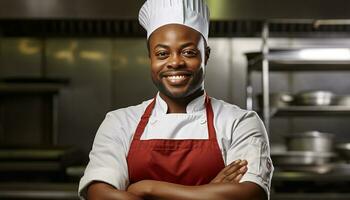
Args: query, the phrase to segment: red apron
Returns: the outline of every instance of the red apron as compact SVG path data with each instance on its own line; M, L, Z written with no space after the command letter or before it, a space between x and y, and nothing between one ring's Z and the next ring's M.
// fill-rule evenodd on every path
M187 185L198 185L207 184L225 167L221 152L219 148L213 123L213 119L214 117L212 107L210 102L210 98L206 96L205 104L206 110L209 139L188 139L184 140L168 139L160 139L140 140L141 137L148 122L155 104L155 98L147 107L138 125L128 153L127 160L130 184L143 180L155 180Z

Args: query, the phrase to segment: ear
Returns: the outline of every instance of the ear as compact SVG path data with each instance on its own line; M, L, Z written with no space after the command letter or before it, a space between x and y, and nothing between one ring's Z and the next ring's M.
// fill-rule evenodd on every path
M208 45L205 50L205 65L207 65L207 62L209 58L211 49L210 48Z

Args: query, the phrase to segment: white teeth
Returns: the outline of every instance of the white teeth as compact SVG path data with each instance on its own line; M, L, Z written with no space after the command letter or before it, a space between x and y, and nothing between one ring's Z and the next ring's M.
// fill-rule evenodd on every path
M174 76L168 76L169 79L172 79L177 80L185 78L185 76L183 75L178 75Z

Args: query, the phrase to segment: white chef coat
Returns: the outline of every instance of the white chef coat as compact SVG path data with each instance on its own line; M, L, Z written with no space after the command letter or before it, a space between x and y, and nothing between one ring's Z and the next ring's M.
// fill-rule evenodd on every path
M227 165L237 159L246 159L248 162L248 170L242 178L240 182L250 181L255 183L262 187L269 196L273 167L270 156L269 140L266 131L262 122L255 112L241 109L236 106L211 97L214 116L214 126L216 131L218 143L220 148L225 165ZM89 155L90 160L80 181L79 188L79 195L83 200L86 195L86 186L93 181L102 181L114 186L118 189L125 190L129 184L127 163L126 159L133 136L140 119L146 108L150 104L151 99L138 105L120 109L107 113L106 117L100 126L95 137L92 149ZM205 95L200 96L189 103L186 109L186 113L167 113L167 103L160 97L158 92L156 99L156 103L151 116L142 136L140 140L155 139L208 139L208 132L206 120L205 99Z

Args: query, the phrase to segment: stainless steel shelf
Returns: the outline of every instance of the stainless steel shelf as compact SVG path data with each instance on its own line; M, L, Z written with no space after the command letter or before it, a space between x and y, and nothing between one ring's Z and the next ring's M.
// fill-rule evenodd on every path
M84 174L85 169L85 165L78 165L76 166L71 166L66 168L66 174L71 177L75 177L79 178L83 176Z
M329 182L337 182L341 181L343 182L347 181L350 182L350 173L348 172L333 172L321 174L317 173L305 172L295 172L275 171L273 177L273 182L282 181L288 181L290 182L295 181L299 182L300 181Z
M44 172L42 171L51 172L56 172L62 170L63 166L62 165L59 161L30 161L32 162L24 161L1 161L0 172L0 173L15 172Z
M61 88L61 86L57 84L42 84L24 83L20 83L16 84L10 83L0 83L0 94L13 93L29 93L27 94L36 93L58 93Z
M33 78L27 77L28 78L23 77L13 78L9 77L11 78L6 78L0 79L0 94L5 93L58 93L60 89L69 84L69 79L65 78L39 78L31 77Z
M271 109L271 117L278 116L350 116L350 106L288 106L290 107L272 108Z
M334 59L324 59L320 58L316 59L311 59L305 58L301 56L301 52L308 49L278 50L273 50L271 49L268 55L269 71L341 71L350 70L350 58L343 58L338 60ZM263 57L262 52L253 52L251 53L246 53L248 60L248 70L253 71L262 71L262 63Z
M350 193L306 193L271 193L271 200L349 200L350 198Z
M273 191L271 194L271 200L292 200L313 199L322 200L320 199L329 200L341 200L350 199L350 194L348 188L349 183L350 185L350 173L349 169L350 165L345 163L333 163L325 167L330 169L328 172L320 173L309 171L282 171L276 165L276 170L273 175L272 184ZM303 165L301 168L300 167L294 167L294 170L307 170ZM312 168L319 168L324 166L308 166L309 170Z
M78 190L78 185L75 183L66 183L38 182L32 183L34 182L19 183L15 182L11 183L6 183L0 182L0 199L12 199L21 200L27 199L33 200L37 199L48 200L52 199L57 200L79 200L77 192Z

